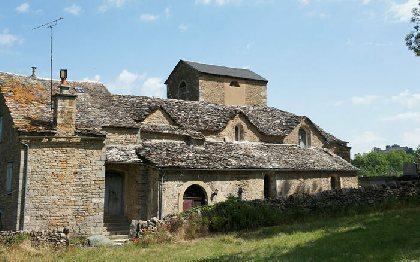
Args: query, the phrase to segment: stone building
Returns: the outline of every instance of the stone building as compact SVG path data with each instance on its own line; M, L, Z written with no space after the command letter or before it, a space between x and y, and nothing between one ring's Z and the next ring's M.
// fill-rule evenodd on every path
M83 235L113 231L118 224L133 219L143 219L176 213L197 205L210 204L225 200L229 195L247 199L273 198L298 192L312 193L342 187L358 187L356 168L349 163L350 149L345 142L324 131L307 117L295 115L266 105L267 81L252 71L180 61L167 80L168 99L112 94L100 83L66 81L64 71L62 81L53 81L53 97L50 96L50 82L34 76L23 76L0 72L0 219L3 229L40 230L69 228L72 232Z

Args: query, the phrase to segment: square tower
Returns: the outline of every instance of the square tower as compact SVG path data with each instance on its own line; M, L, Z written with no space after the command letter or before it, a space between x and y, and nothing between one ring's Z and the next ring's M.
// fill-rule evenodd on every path
M210 65L180 60L165 82L167 86L167 97L171 99L178 99L192 101L203 101L211 103L230 105L256 105L267 106L267 80L259 75L248 69L231 68L223 66Z

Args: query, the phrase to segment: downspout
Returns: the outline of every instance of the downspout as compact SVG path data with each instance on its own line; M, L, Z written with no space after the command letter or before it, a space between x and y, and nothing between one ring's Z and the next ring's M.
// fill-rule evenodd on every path
M24 159L23 164L23 179L22 183L21 200L21 207L20 205L21 210L20 213L19 230L24 230L25 209L26 202L27 188L28 165L29 149L29 145L23 142L20 143L25 147Z

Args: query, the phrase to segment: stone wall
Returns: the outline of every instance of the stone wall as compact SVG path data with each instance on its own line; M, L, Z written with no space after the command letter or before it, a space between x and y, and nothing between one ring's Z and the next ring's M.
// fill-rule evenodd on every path
M25 153L24 147L20 144L17 131L13 127L13 122L2 96L0 96L0 114L3 118L3 132L0 144L0 205L1 219L0 223L4 230L19 230L20 205L21 201L22 185L23 181L21 175L23 172L21 164L21 160L23 160ZM6 175L8 163L13 163L12 188L12 192L6 192Z
M337 179L339 182L338 188L358 188L358 177L353 173L317 172L295 172L277 172L271 176L271 197L280 197L287 196L298 193L312 194L327 190L331 190L331 179Z
M304 120L304 121L297 125L284 139L284 144L299 144L299 131L302 127L307 133L307 135L309 139L309 145L313 147L323 148L325 146L326 142L324 138L321 135L313 126L313 125L306 120Z
M230 105L258 105L267 106L267 84L256 81L240 79L229 77L205 75L201 75L199 81L199 88L200 92L199 101L205 101L211 103ZM232 81L236 81L239 83L239 87L230 86Z
M7 245L5 246L12 244L13 240L18 238L22 239L22 237L31 241L31 246L36 247L51 246L55 248L60 248L65 247L69 245L68 236L62 232L52 231L37 232L17 231L0 231L0 244Z
M351 163L351 154L350 152L351 148L345 145L335 144L330 144L332 145L327 145L327 148L331 149L333 153L341 157L347 161Z
M233 171L204 171L196 170L174 171L164 170L163 187L163 215L174 214L182 211L182 206L183 194L188 187L194 184L201 186L205 191L208 205L218 202L225 201L229 195L238 196L240 188L242 189L242 199L249 200L263 198L263 176L261 172ZM218 195L214 195L215 191Z
M77 234L86 235L103 232L103 220L105 185L105 155L103 138L52 138L34 139L27 141L30 147L29 151L28 174L28 185L26 201L24 230L61 230L65 227Z
M135 144L139 143L140 136L139 133L139 129L137 128L133 128L113 127L103 127L103 129L106 133L106 139L105 143L108 145L122 145Z
M176 68L169 77L166 83L167 85L167 98L172 99L179 99L191 101L199 101L199 94L198 73L190 67L186 65L181 63ZM186 88L181 91L179 87L183 80L186 84Z
M235 141L235 126L238 125L242 126L243 130L243 139L244 141L253 142L257 142L261 141L261 136L258 130L241 114L239 114L229 121L226 126L221 132L217 134L218 140L222 141L225 140L226 142L230 142Z
M173 121L168 114L161 109L158 109L156 110L145 118L143 122L146 123L160 124L167 125L174 125L174 123Z

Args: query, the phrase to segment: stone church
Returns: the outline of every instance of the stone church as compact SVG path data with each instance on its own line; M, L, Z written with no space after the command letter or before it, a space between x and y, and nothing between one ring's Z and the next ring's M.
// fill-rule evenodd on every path
M182 211L198 205L207 205L226 200L229 195L247 200L279 197L299 192L312 193L335 188L358 187L357 169L350 164L350 149L345 142L326 132L308 118L267 106L267 80L250 70L203 64L180 60L166 80L168 99L111 94L102 83L67 81L67 70L60 70L61 81L53 81L51 90L50 81L38 78L35 73L25 76L0 72L0 225L3 230L45 230L69 228L72 233L85 235L125 230L129 220L164 216Z

